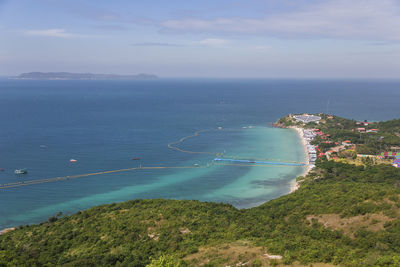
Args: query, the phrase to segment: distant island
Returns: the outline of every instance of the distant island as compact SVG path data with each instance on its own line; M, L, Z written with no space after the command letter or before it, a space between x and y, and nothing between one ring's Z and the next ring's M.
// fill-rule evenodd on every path
M142 73L133 75L128 75L106 74L80 73L58 72L30 72L28 73L24 73L12 78L16 79L20 79L43 80L142 80L157 79L158 77L152 74L146 74Z

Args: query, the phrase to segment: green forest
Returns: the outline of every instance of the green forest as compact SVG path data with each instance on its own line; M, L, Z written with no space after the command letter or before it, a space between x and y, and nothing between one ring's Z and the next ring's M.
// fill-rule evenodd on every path
M400 266L400 170L388 165L358 166L330 161L318 161L315 169L305 177L298 177L302 187L293 193L268 202L258 207L239 210L230 205L186 200L136 200L94 207L70 216L56 216L38 225L24 226L0 236L0 266L206 266L224 266L244 261L249 266L260 266L323 263L346 266ZM262 252L282 256L282 260L269 260L262 257ZM233 257L220 251L236 250L241 246L245 249Z

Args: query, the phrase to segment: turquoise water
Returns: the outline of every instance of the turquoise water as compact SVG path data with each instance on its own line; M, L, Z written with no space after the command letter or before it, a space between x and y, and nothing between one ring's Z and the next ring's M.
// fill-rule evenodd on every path
M167 145L199 130L212 129L177 145L182 149L191 151L221 153L226 157L291 161L304 161L304 154L298 136L293 130L270 128L270 123L289 113L304 112L323 112L327 110L338 115L360 119L378 120L400 117L397 105L399 81L319 81L209 80L107 81L15 81L1 80L0 85L0 167L5 169L0 175L0 184L46 178L144 166L160 166L191 167L198 163L200 168L178 169L140 170L99 175L76 179L0 190L0 228L43 221L61 211L68 214L96 205L138 198L194 199L230 203L240 208L252 207L287 193L294 178L303 172L303 167L275 166L240 166L218 165L213 162L215 155L184 153L169 149ZM29 174L17 176L12 172L17 168L28 168ZM79 160L74 165L68 161L72 158ZM132 161L132 157L140 157L141 161Z

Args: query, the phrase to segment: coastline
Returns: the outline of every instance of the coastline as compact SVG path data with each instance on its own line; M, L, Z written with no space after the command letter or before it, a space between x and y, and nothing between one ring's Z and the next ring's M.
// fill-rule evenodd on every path
M306 158L306 162L310 162L310 156L307 150L307 141L304 136L303 133L303 129L298 127L292 126L288 127L289 128L295 130L300 138ZM312 168L309 164L304 167L305 168L303 173L295 178L291 183L289 194L295 192L300 186L299 182L297 181L297 177L301 176L305 176L309 173Z
M0 230L0 235L5 234L16 229L15 227L10 227L12 228L6 228L2 230Z

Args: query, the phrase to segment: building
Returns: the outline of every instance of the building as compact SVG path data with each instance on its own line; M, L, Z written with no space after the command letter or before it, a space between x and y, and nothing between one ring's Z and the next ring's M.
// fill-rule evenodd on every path
M360 125L369 126L367 125L371 124L366 121L362 122L363 121L356 122L357 125Z
M306 124L312 122L316 122L318 123L321 119L321 117L319 116L311 115L307 114L304 114L300 115L294 115L293 118L298 122L302 122Z
M383 158L388 159L394 159L400 155L400 152L383 152L379 155Z
M351 141L349 140L344 140L346 141L342 141L342 145L347 146L351 145Z

